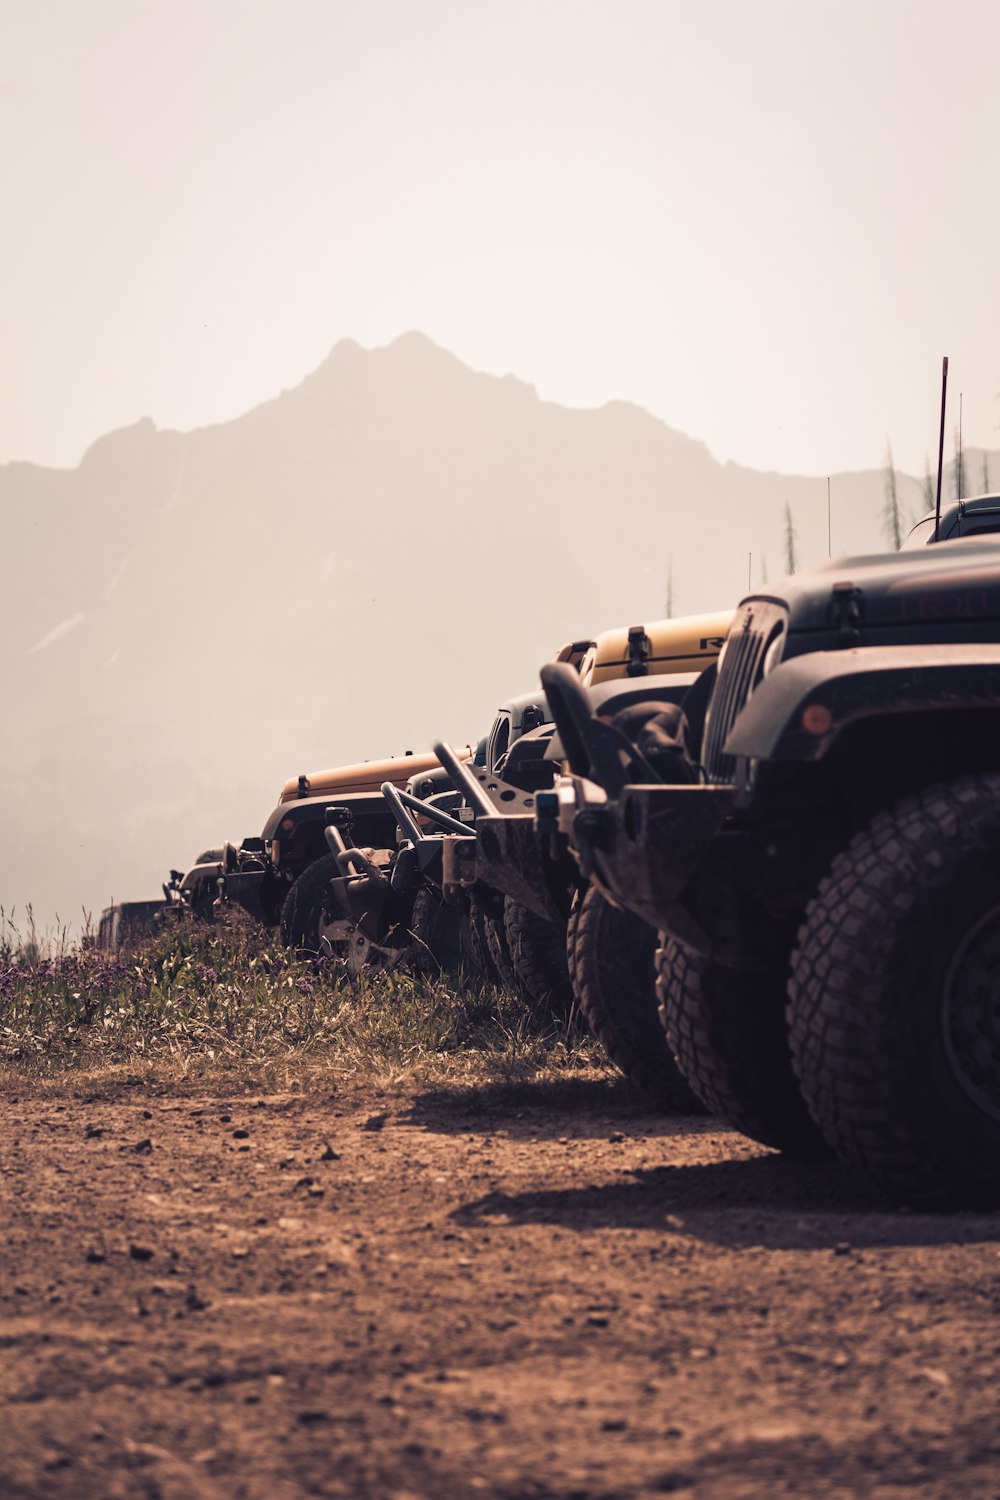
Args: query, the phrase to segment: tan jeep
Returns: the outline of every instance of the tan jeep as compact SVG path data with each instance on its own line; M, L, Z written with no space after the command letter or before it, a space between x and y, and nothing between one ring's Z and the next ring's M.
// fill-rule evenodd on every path
M722 611L677 618L668 618L629 627L619 627L600 633L586 647L579 664L580 679L585 686L594 686L613 679L682 673L701 673L720 653L733 611Z
M395 842L396 823L379 788L386 782L402 789L413 776L433 771L440 763L430 752L363 762L301 774L286 781L259 837L245 840L239 850L229 843L222 851L225 896L237 902L266 925L277 925L296 881L316 862L328 855L327 811L332 805L341 810L341 827L349 827L354 843L365 849L386 849ZM466 745L458 751L464 761L474 752Z

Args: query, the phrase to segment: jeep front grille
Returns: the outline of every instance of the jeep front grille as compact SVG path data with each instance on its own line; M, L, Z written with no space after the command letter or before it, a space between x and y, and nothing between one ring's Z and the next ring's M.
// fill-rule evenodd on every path
M753 600L740 607L732 623L724 647L705 725L702 762L706 778L710 783L730 783L735 771L735 757L723 754L723 747L737 718L761 680L764 656L769 645L785 618L785 608L769 601Z

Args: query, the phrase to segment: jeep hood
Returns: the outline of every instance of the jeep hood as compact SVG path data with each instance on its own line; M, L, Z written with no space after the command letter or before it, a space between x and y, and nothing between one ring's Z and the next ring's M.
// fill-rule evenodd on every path
M431 751L420 754L366 762L315 772L293 778L285 783L279 797L279 804L301 799L337 793L378 791L386 780L401 789L411 777L424 774L440 766L438 759ZM462 761L471 758L473 750L469 745L457 749L456 753Z
M788 611L788 633L829 631L834 624L834 594L856 589L861 629L873 627L922 627L1000 619L1000 539L986 538L947 542L920 549L876 555L848 556L823 561L775 583L766 593L749 596L741 602L740 612L757 602L782 604Z
M645 632L646 646L643 660L649 674L698 672L711 664L718 654L732 618L732 610L646 622L641 628ZM629 627L623 626L597 635L581 664L581 677L586 687L628 675L630 657Z

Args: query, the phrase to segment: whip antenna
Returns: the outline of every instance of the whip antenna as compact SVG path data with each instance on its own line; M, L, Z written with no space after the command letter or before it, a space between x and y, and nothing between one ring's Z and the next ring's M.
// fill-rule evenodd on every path
M948 367L948 357L944 356L942 370L942 384L937 481L934 540L936 543L939 539L941 504L942 474L944 437L945 425L946 398Z

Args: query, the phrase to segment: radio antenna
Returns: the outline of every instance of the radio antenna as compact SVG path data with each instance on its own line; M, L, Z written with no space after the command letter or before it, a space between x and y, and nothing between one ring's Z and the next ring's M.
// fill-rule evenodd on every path
M945 425L947 381L948 369L948 357L944 356L942 367L942 382L940 423L936 499L934 540L936 543L939 539L941 501L943 452Z

